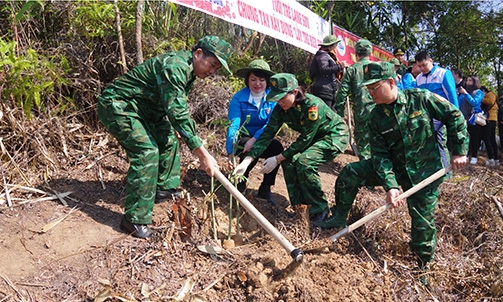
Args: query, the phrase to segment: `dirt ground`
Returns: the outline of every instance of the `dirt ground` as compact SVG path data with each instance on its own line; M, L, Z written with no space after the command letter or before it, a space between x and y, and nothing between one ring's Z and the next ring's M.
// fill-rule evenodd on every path
M486 168L483 150L478 164L465 167L443 183L436 213L437 243L435 259L427 273L431 285L422 286L409 247L410 218L405 207L389 211L321 251L305 253L302 264L290 275L283 274L293 258L241 206L239 212L234 198L232 205L232 225L229 231L230 194L215 181L214 190L215 228L212 222L211 179L197 168L196 158L182 145L182 187L188 194L179 202L167 202L155 205L153 219L154 237L148 240L133 238L119 229L125 195L125 177L128 167L127 157L114 139L102 130L97 131L75 121L75 116L59 122L57 118L27 125L17 123L16 117L6 110L0 126L6 150L2 149L2 189L0 193L0 301L213 301L501 301L503 297L503 259L502 254L503 214L498 211L497 202L503 200L503 166ZM262 176L254 169L245 197L294 246L303 250L327 241L337 231L312 228L290 206L281 168L272 192L278 203L275 207L255 197ZM216 99L229 100L230 93L208 81L204 91L196 85L194 90L205 93L193 115L200 126L199 131L225 172L224 131L221 127L225 104L214 103ZM384 204L384 191L380 188L364 188L360 192L350 214L350 224ZM357 159L347 152L319 169L323 187L330 204L334 203L334 184L341 167ZM296 139L287 130L279 134L285 144ZM235 248L220 248L229 237L234 239ZM26 133L34 136L26 139Z
M136 239L121 232L118 227L121 218L125 191L124 176L128 166L125 155L113 144L99 161L70 164L38 188L49 193L45 195L18 188L12 191L14 207L2 206L0 214L0 266L1 270L0 295L1 301L145 301L433 301L467 301L478 300L494 291L496 297L502 298L501 284L496 281L466 293L467 280L457 288L445 289L463 275L459 272L445 271L450 269L463 270L467 267L454 267L447 263L454 252L460 257L477 247L459 230L455 231L461 239L454 250L446 250L444 232L449 226L445 218L438 220L439 238L436 261L430 271L432 283L429 287L422 286L414 269L414 262L408 250L408 217L404 207L387 214L319 253L306 253L302 265L290 276L281 279L280 272L292 261L287 252L245 212L240 218L240 232L245 244L216 255L202 251L197 246L217 246L227 237L228 229L229 194L221 187L216 190L215 206L218 240L214 241L209 202L205 196L210 190L210 178L187 163L182 186L191 195L185 199L191 218L191 236L187 237L176 222L173 202L157 204L154 211L155 236L150 240ZM299 218L291 214L281 170L273 190L278 206L274 207L254 197L262 176L254 170L250 178L251 182L245 196L294 246L299 247L335 233L312 228L306 233ZM501 198L501 168L490 169L481 165L468 167L443 184L444 188L473 185L472 173L489 173L499 181L496 194ZM334 201L333 186L339 170L347 163L356 159L353 155L345 154L320 169L323 187L330 202ZM383 189L363 189L350 219L359 218L383 204ZM495 251L501 251L501 217L494 211L494 220L487 227L497 234ZM56 193L72 192L65 207L59 199L37 201L38 196L49 196ZM44 227L62 217L67 217L48 231L43 231ZM448 202L466 203L461 196ZM443 196L439 208L448 201ZM490 200L485 200L486 206L492 207ZM236 232L235 217L232 234ZM484 270L481 262L477 270ZM22 200L31 201L22 205Z

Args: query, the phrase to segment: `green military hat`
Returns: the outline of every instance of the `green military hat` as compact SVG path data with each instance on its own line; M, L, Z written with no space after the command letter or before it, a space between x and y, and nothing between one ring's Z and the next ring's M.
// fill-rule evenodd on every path
M224 40L217 36L206 36L198 41L196 47L202 48L214 54L216 58L217 58L225 69L231 74L227 61L232 53L234 48L228 43Z
M279 73L272 76L269 81L271 90L265 99L270 102L278 102L282 98L289 92L293 91L293 90L298 88L298 82L296 78L293 74L285 73Z
M364 80L361 84L361 86L366 86L377 82L382 80L386 80L392 78L394 79L396 76L394 68L394 65L389 62L382 61L380 62L372 62L368 64L363 67L364 75Z
M416 60L413 56L412 58L410 58L408 62L409 66L414 65L412 64L416 63Z
M338 38L333 35L327 35L329 36L325 36L323 40L323 43L317 44L320 46L329 46L338 43L342 41L342 39Z
M392 58L389 62L394 65L398 66L401 65L401 64L397 58Z
M254 71L260 71L268 75L269 76L271 76L275 74L270 68L269 64L265 61L260 59L256 59L249 63L248 67L239 69L235 72L236 76L242 77L246 77L249 72Z
M370 55L370 54L372 50L372 43L369 41L365 39L361 39L356 42L355 49L356 54L363 56Z

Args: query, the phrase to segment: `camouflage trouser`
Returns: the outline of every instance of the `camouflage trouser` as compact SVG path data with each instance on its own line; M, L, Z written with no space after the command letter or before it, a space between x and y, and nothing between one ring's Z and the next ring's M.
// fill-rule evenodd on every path
M411 239L410 246L412 251L419 259L423 263L427 263L433 259L436 242L436 229L434 221L434 213L438 196L438 187L443 180L438 180L419 191L407 199L408 211L412 221L411 228ZM344 213L348 213L360 187L367 186L382 186L383 182L375 172L371 160L363 160L365 161L354 162L347 165L342 169L337 179L335 187L336 195L336 209ZM403 190L407 190L412 187L409 181L399 181Z
M119 100L111 101L100 100L97 107L100 120L106 128L126 151L129 159L130 165L127 175L127 183L125 207L125 217L134 224L151 224L156 190L164 190L180 187L180 167L179 144L171 124L164 118L158 121L146 121L133 111L124 111L122 115L114 112L113 107L117 107L117 103L126 103Z
M310 214L316 214L322 212L329 206L323 191L318 170L321 165L332 160L342 152L335 148L327 141L323 140L317 142L308 148L303 152L295 155L292 159L287 159L281 163L283 170L285 181L287 187L291 205L293 206L302 204L311 205L310 210ZM347 146L347 140L343 143Z
M370 159L371 155L370 146L370 138L369 129L367 125L368 121L358 121L358 124L356 124L357 121L355 120L355 127L353 131L355 140L358 150L358 154L359 160L363 160Z

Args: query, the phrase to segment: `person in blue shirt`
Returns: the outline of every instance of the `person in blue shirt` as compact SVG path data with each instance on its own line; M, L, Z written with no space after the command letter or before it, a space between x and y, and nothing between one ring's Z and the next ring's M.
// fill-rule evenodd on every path
M420 51L415 55L415 59L421 73L416 78L417 88L423 88L437 94L446 99L456 107L459 109L459 105L458 101L455 81L451 71L434 64L432 59L428 52L424 51Z
M237 70L235 74L240 77L243 77L246 87L237 92L231 99L228 110L228 119L230 124L227 130L226 149L229 160L229 168L234 169L237 165L237 157L241 161L251 149L257 140L263 132L269 121L270 116L277 102L267 102L266 97L270 90L268 86L269 78L275 73L270 70L269 64L263 60L258 59L249 63L248 67ZM257 198L266 199L271 205L276 205L276 202L272 196L270 187L274 185L279 165L269 173L265 174L262 182L258 190ZM257 163L259 158L268 158L282 153L284 149L282 145L277 139L273 139L263 153L250 164L244 174L247 179L250 172ZM246 189L247 181L239 183L237 187L242 192Z
M451 71L434 64L430 54L426 51L420 51L415 56L416 63L421 73L416 78L416 82L417 88L426 89L446 99L457 108L460 108L457 94L455 81ZM449 162L449 155L447 151L447 140L443 130L443 124L439 121L434 119L434 124L439 143L439 147L445 167Z
M465 83L466 87L460 86L458 87L460 104L461 106L460 110L468 123L468 131L470 135L468 158L470 160L470 164L475 165L478 161L477 157L483 130L482 126L470 121L471 113L479 113L483 111L481 107L484 96L479 79L476 75L472 75L467 78Z
M402 77L401 81L401 85L402 89L408 89L415 88L417 87L416 80L415 78L418 76L420 72L418 66L417 66L415 58L411 58L408 62L409 66L406 72Z

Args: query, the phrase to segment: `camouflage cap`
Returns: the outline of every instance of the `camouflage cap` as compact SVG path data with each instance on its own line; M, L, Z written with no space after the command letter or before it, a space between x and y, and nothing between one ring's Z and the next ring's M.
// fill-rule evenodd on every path
M401 65L401 64L397 58L392 58L389 62L392 64L397 65L397 66Z
M338 43L342 41L342 39L338 38L333 35L327 35L329 36L325 36L323 40L323 43L317 44L320 46L329 46Z
M361 39L357 41L355 47L355 52L359 55L361 56L370 55L370 54L372 50L372 43L369 41L365 39Z
M368 64L363 67L364 75L364 80L361 84L361 86L366 86L378 82L378 81L385 80L396 77L394 65L388 62L382 61L380 62L372 62Z
M206 36L198 41L196 47L202 48L214 54L215 56L220 62L225 69L230 73L231 72L228 66L227 61L232 53L234 48L228 43L224 40L216 36Z
M293 74L285 73L279 73L272 76L269 81L271 89L266 98L270 102L277 102L284 97L287 93L292 91L298 88L298 82L296 78Z
M399 48L395 50L394 54L395 56L398 55L403 55L405 54L403 50Z
M242 77L246 77L249 72L256 70L262 71L264 73L270 76L274 75L275 73L271 71L269 64L265 61L260 59L256 59L249 63L248 67L239 69L235 72L236 76Z

